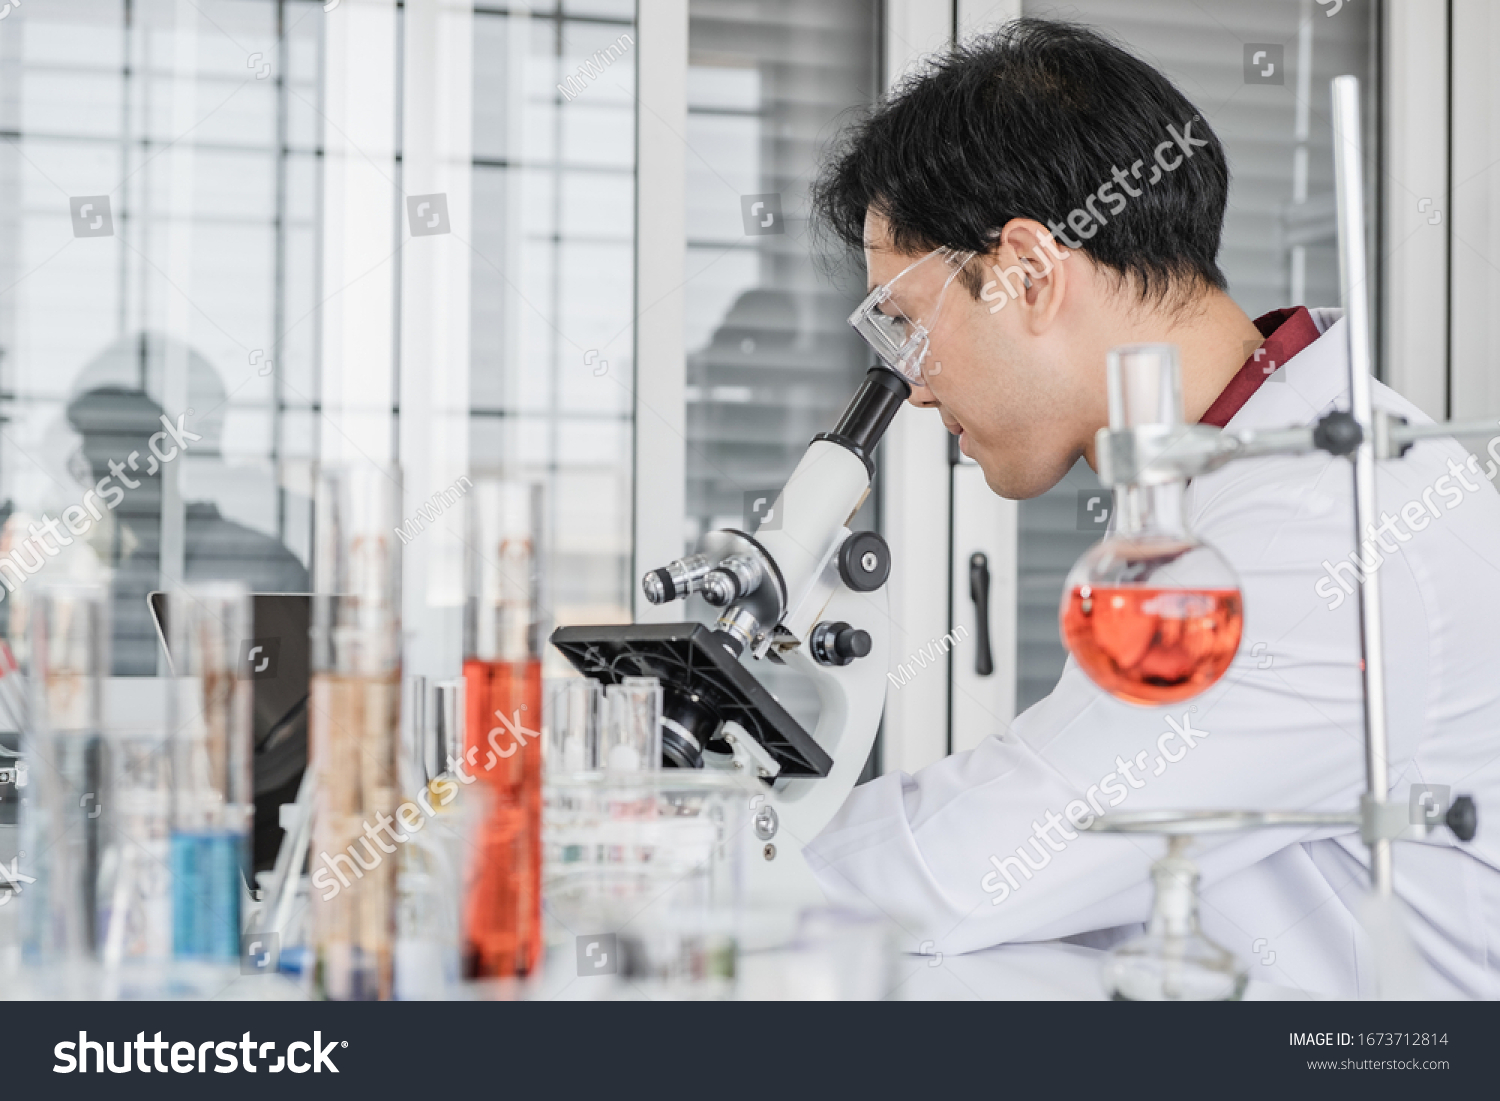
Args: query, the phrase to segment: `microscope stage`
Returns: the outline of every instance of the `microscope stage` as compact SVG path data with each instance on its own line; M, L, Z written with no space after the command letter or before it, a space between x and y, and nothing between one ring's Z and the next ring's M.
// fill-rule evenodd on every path
M581 673L608 685L632 676L657 677L668 695L676 693L712 715L717 722L732 721L745 730L780 764L780 777L826 777L832 765L831 758L745 667L723 647L711 629L698 622L561 627L552 633L551 641Z

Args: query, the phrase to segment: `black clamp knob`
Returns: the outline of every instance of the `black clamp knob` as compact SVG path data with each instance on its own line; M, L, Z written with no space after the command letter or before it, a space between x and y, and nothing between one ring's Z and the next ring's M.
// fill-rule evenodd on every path
M1314 446L1336 456L1350 455L1357 450L1363 440L1363 433L1359 424L1348 411L1333 411L1321 418L1314 429L1313 438Z
M1464 795L1454 798L1446 814L1445 822L1455 837L1464 842L1471 841L1477 834L1477 809L1472 797Z
M846 586L856 592L864 593L876 591L887 581L891 567L891 558L889 548L885 541L878 533L870 531L853 532L843 543L838 551L838 567L841 578Z
M855 628L843 621L823 621L815 627L810 637L810 650L815 660L822 665L845 666L855 659L867 656L872 649L872 641L868 632Z

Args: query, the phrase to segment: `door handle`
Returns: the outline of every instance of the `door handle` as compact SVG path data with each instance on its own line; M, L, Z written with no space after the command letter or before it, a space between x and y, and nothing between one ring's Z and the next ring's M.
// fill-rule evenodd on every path
M987 556L982 552L976 552L971 555L969 562L970 595L974 605L977 624L977 646L975 660L975 675L983 677L992 675L994 670L991 646L989 620L989 599L990 577Z

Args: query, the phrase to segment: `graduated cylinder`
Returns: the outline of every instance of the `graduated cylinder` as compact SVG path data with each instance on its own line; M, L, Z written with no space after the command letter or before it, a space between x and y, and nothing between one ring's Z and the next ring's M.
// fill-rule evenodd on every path
M469 495L467 608L464 670L468 741L464 768L477 781L468 788L482 803L468 874L464 919L464 973L469 979L525 975L535 966L542 946L541 917L542 699L540 629L542 489L530 482L481 475Z
M104 586L80 583L54 583L41 588L31 599L29 636L32 727L22 748L30 775L30 791L23 812L23 840L20 870L36 878L36 884L20 896L26 919L25 955L30 962L76 968L94 959L97 949L98 885L106 825L101 810L112 801L105 789L104 750L101 733L101 679L108 668L110 628Z
M172 639L169 651L175 658L170 732L172 799L170 850L173 890L173 953L180 958L233 961L239 957L241 879L248 862L249 833L253 817L253 784L251 732L251 681L240 676L239 651L252 632L249 592L242 582L223 581L193 585L171 595L167 620Z
M398 763L400 659L399 571L400 475L395 469L368 465L324 470L319 479L316 502L315 584L310 701L311 762L317 786L311 861L313 889L311 898L315 993L331 1000L390 998L397 898L394 813L398 805Z

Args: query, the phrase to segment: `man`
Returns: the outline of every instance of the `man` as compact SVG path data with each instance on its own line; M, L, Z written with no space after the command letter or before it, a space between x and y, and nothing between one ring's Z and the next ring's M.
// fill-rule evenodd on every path
M172 580L161 577L160 542L163 500L162 471L151 458L150 437L161 430L162 407L144 391L103 384L78 393L65 408L69 424L81 439L74 465L81 487L88 488L113 479L110 495L119 495L96 532L97 550L112 572L112 672L119 677L155 675L159 646L147 599L150 591L171 586ZM214 502L198 500L185 503L183 582L240 579L254 592L302 592L308 590L307 570L278 539L221 516ZM210 460L219 458L219 417L208 416L193 446Z
M1355 578L1359 569L1380 569L1384 589L1393 802L1424 801L1422 783L1472 794L1482 811L1479 838L1461 846L1445 828L1395 848L1396 885L1431 996L1500 997L1500 835L1485 829L1483 811L1500 807L1500 678L1493 673L1494 625L1500 621L1500 500L1483 467L1454 441L1428 441L1378 471L1380 516L1354 561L1350 463L1322 454L1239 462L1191 482L1184 500L1189 525L1237 570L1244 595L1244 634L1236 660L1221 681L1198 699L1163 708L1124 704L1096 688L1071 660L1053 693L978 747L910 775L888 774L862 787L807 852L827 891L840 900L877 905L944 953L1067 936L1102 946L1138 930L1150 909L1149 865L1166 850L1161 839L1079 833L1099 813L1169 808L1353 810L1365 783ZM1171 342L1180 349L1186 419L1236 429L1306 424L1347 403L1347 329L1336 310L1282 310L1252 322L1230 298L1216 260L1229 179L1224 152L1205 119L1161 74L1094 33L1069 25L1027 21L949 54L903 86L848 137L816 189L820 215L846 242L863 247L873 293L857 326L888 360L917 378L912 404L937 411L999 495L1027 499L1052 487L1081 455L1094 464L1093 434L1107 423L1106 352L1122 343ZM1357 920L1368 881L1366 847L1349 830L1281 830L1201 837L1190 854L1201 869L1203 930L1252 966L1252 978L1340 997L1372 992L1371 942ZM1376 385L1376 406L1421 422L1428 419L1388 387Z

